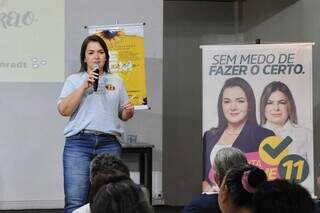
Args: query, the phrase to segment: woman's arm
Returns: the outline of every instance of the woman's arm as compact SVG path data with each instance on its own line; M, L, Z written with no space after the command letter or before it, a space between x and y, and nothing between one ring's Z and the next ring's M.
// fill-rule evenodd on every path
M126 103L121 107L123 108L120 119L124 121L126 121L133 117L134 113L134 107L133 105L130 101Z
M90 72L87 79L83 82L83 84L76 89L74 91L64 98L62 100L58 105L58 109L59 113L63 116L71 116L74 112L79 106L81 102L83 96L88 88L90 88L93 84L95 79L98 78L98 74L92 71L90 71Z
M71 116L78 107L86 90L85 86L83 85L82 85L79 87L74 91L62 100L58 105L58 109L59 113L63 116Z

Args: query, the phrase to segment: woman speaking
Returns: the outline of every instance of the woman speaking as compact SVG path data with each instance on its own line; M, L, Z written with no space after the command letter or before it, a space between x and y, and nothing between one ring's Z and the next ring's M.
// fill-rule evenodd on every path
M91 35L83 41L80 54L81 67L79 72L71 75L66 79L58 101L58 110L61 115L70 117L66 127L64 131L65 141L63 156L64 182L65 202L65 212L70 213L86 203L90 184L89 179L89 165L92 158L97 154L106 152L120 157L121 150L121 146L118 140L121 136L123 132L121 121L125 121L133 117L134 111L134 107L128 99L127 93L121 79L117 76L109 72L109 54L108 49L103 39L96 35Z

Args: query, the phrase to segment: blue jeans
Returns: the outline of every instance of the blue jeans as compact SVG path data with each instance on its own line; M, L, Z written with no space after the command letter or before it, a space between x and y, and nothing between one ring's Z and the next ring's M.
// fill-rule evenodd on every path
M79 134L72 136L66 138L63 155L64 182L65 204L64 213L70 213L88 202L88 197L90 185L89 174L89 166L91 161L97 154L104 153L109 153L120 157L121 153L121 146L116 137L109 135L100 135L83 133L79 133Z

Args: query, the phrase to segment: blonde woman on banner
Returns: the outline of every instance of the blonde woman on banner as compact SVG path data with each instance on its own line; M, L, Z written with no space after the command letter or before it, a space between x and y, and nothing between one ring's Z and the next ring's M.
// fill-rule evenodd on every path
M248 82L241 78L238 77L234 77L226 80L218 98L218 126L205 132L203 139L204 145L204 149L203 153L204 157L203 191L208 192L219 191L218 187L214 180L215 170L212 166L214 157L219 150L225 147L234 147L238 148L245 153L251 153L258 152L260 142L267 137L275 134L273 132L258 125L256 117L256 108L255 97L252 89Z
M278 136L284 139L288 136L292 139L292 143L288 146L289 154L297 154L306 159L309 165L309 171L311 171L308 178L302 184L306 187L313 193L309 186L314 184L311 182L311 176L313 176L313 147L311 135L311 131L303 127L298 125L298 120L296 106L293 96L290 90L287 85L279 81L273 81L265 87L261 96L260 105L260 121L262 126L271 130Z

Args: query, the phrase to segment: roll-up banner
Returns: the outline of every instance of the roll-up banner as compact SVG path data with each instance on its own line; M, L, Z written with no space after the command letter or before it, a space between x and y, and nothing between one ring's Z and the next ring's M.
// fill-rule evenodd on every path
M139 23L137 24L118 24L114 25L92 26L85 26L88 30L89 34L96 34L103 38L108 47L110 56L109 68L110 72L120 76L124 82L129 96L136 109L148 109L147 100L147 92L145 71L144 50L144 31L143 29L144 23Z
M285 44L230 45L209 45L201 46L203 59L203 135L204 159L203 190L214 190L217 186L214 180L214 172L213 160L218 150L224 147L237 147L245 153L250 164L256 165L265 171L269 180L280 178L300 183L314 195L314 173L313 140L312 65L312 49L313 43L289 43Z

